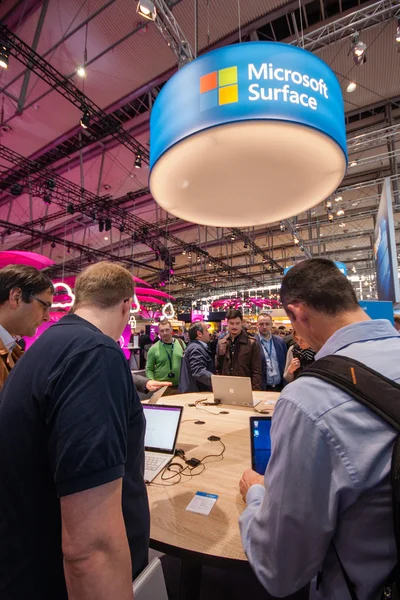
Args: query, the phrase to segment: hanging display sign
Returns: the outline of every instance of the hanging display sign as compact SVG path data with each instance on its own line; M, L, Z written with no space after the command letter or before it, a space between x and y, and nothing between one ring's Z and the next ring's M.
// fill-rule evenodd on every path
M193 222L207 225L243 227L276 221L302 212L323 200L336 190L346 171L347 156L343 101L339 83L333 71L318 57L297 47L273 42L252 42L224 47L199 57L178 71L165 85L158 96L151 114L150 188L155 199L166 210L177 216ZM243 210L244 203L251 198L251 210Z
M169 302L165 304L162 309L162 314L164 318L169 319L174 319L175 315L175 311L171 302Z
M54 294L57 298L57 296L66 296L61 300L53 301L52 308L62 308L66 309L71 307L75 301L75 296L72 290L68 284L62 282L58 282L53 284L54 288Z

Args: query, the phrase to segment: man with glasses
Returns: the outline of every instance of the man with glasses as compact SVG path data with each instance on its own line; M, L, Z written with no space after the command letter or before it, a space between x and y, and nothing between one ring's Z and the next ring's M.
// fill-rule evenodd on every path
M23 353L16 340L24 336L30 337L35 335L37 328L44 322L50 319L50 309L52 305L54 289L51 281L47 275L30 266L20 265L10 265L0 270L0 388L3 386L9 373Z

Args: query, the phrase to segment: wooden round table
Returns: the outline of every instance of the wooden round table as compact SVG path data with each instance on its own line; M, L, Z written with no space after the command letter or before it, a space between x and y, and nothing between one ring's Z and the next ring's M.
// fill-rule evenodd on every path
M200 588L201 564L236 568L248 565L241 543L238 520L246 505L239 494L239 481L243 471L251 467L249 417L258 415L254 408L225 405L188 407L200 399L214 400L212 394L195 393L167 397L160 400L160 404L184 406L177 447L185 452L186 457L201 459L207 455L221 453L222 447L221 442L211 442L207 438L212 435L219 436L226 447L223 458L207 458L205 462L206 468L199 476L184 477L175 485L167 485L178 480L162 481L160 475L147 487L151 514L151 547L182 559L181 598L194 598L196 588ZM218 499L208 517L185 510L197 491L218 494ZM279 393L263 392L254 392L256 399L271 401L271 414ZM201 471L200 466L193 473ZM205 421L196 425L195 421Z

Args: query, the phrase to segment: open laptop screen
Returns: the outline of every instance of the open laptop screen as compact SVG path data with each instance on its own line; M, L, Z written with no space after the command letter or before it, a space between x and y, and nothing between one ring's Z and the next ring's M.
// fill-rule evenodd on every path
M144 405L143 407L146 420L145 445L145 449L170 453L174 451L183 407L152 405Z

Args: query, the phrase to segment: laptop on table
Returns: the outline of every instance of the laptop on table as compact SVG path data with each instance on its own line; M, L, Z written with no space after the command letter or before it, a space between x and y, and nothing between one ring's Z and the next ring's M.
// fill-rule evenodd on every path
M182 406L150 405L143 405L143 409L146 420L145 445L145 469L144 478L146 482L151 482L173 458L175 453L177 438L183 410Z
M215 401L219 401L223 404L242 406L255 406L259 401L254 399L251 383L251 379L248 377L224 376L216 375L212 375L211 379L213 392Z

